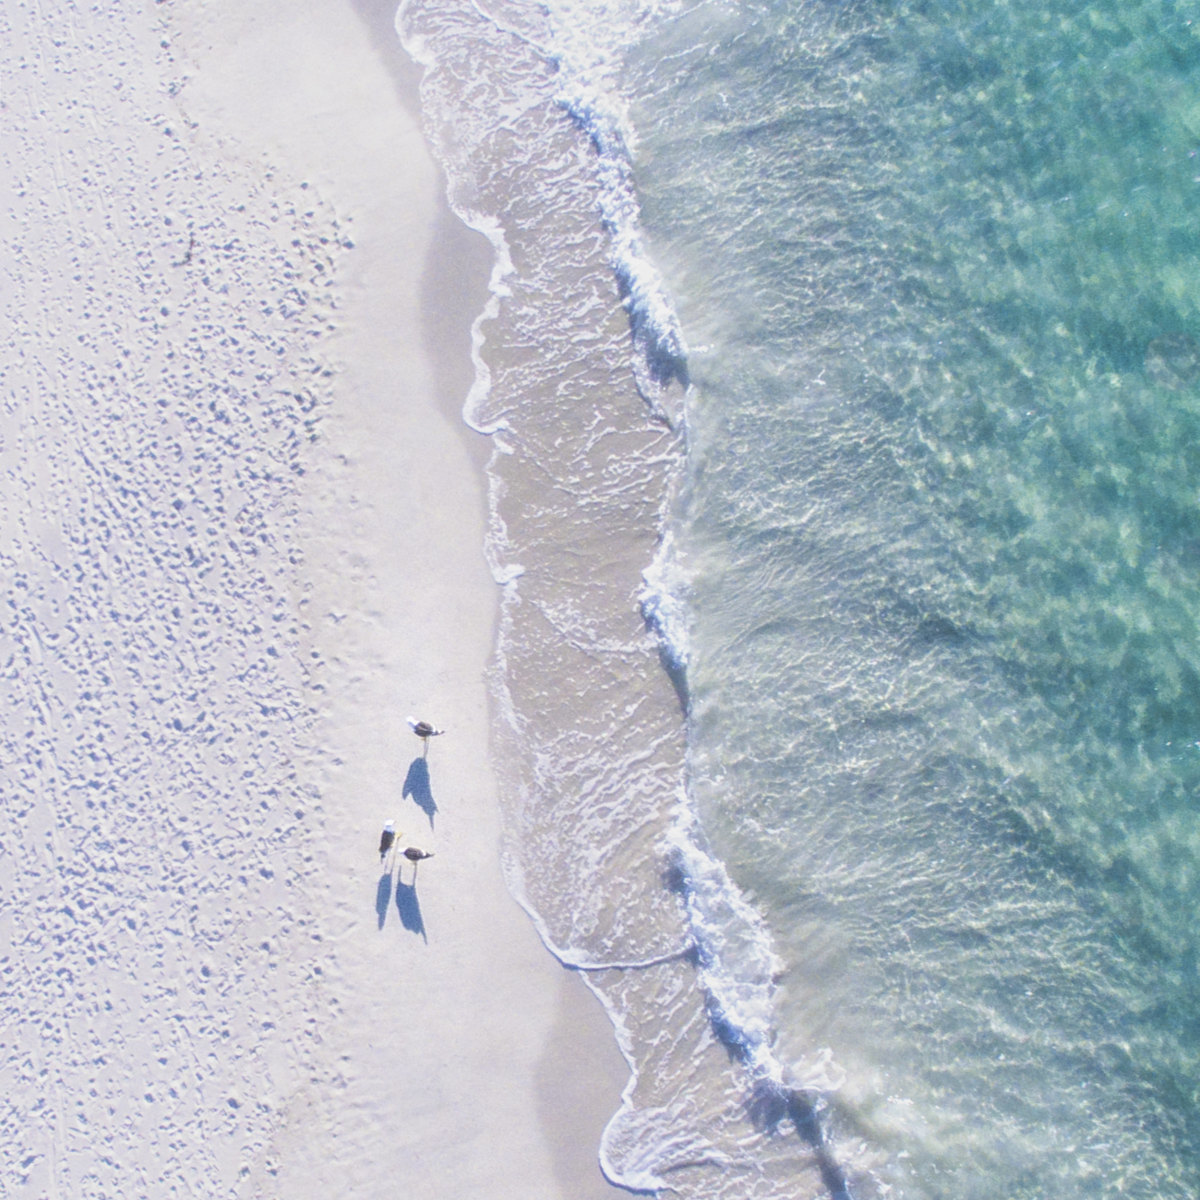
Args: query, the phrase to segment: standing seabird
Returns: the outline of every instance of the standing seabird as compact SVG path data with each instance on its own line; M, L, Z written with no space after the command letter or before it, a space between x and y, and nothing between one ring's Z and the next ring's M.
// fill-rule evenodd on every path
M418 720L410 716L407 720L414 733L423 739L433 736L438 736L446 731L436 728L429 722L422 720Z
M413 883L412 885L415 889L419 862L428 858L433 857L433 853L425 851L415 847L406 847L402 852L403 856L413 864Z
M440 735L446 731L437 728L427 721L414 719L411 715L408 719L408 723L413 731L423 741L424 753L428 753L428 738Z
M392 847L396 836L395 825L395 821L389 820L385 824L381 835L379 849L381 863Z

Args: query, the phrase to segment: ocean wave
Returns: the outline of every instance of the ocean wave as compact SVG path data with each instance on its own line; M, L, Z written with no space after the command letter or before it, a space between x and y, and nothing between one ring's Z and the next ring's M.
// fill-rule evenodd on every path
M689 705L687 671L691 654L689 624L688 592L680 577L677 565L675 535L668 528L663 535L657 552L651 564L643 573L643 583L638 598L644 621L656 638L662 663L686 712Z
M709 848L691 789L690 771L686 773L675 815L663 848L670 883L684 910L691 941L691 953L704 999L706 1017L713 1033L745 1070L749 1078L749 1110L756 1125L773 1128L788 1123L811 1149L832 1200L850 1200L847 1178L828 1146L823 1115L828 1106L828 1097L840 1088L843 1076L829 1048L821 1048L801 1062L785 1064L775 1053L777 1023L776 988L784 964L774 950L771 934L760 912L745 898L723 863ZM691 657L689 590L673 531L666 530L652 565L644 572L640 600L644 619L658 640L661 658L686 712L690 712L688 674Z
M495 33L518 43L541 68L522 79L520 100L505 107L510 120L525 106L538 103L539 94L562 111L593 147L597 212L610 244L609 262L629 322L632 347L631 370L639 392L654 416L676 429L684 416L680 395L689 385L687 343L663 278L645 248L630 146L633 132L624 118L616 93L608 86L606 61L615 56L615 48L595 42L596 15L573 12L569 3L546 7L541 15L513 12L507 21L480 3L471 4L475 15ZM501 277L512 268L497 219L472 211L472 146L477 136L486 137L485 130L459 128L454 135L427 121L426 134L447 172L447 188L451 207L469 225L492 239ZM396 27L409 55L428 72L437 66L439 53L433 39L416 27L414 0L406 0L397 11ZM471 397L477 403L487 387L484 376ZM620 27L623 18L613 13L612 31ZM544 71L540 84L533 78Z
M704 994L707 1016L715 1036L745 1068L751 1081L749 1111L757 1126L773 1128L789 1123L811 1150L831 1200L852 1200L846 1173L830 1151L823 1120L829 1092L837 1086L837 1074L830 1070L832 1054L825 1050L803 1074L799 1064L786 1067L774 1053L776 982L784 966L773 950L770 934L759 912L745 899L720 860L705 848L705 838L690 804L683 804L667 842L674 886L682 901L693 937L697 975Z
M735 1051L754 1077L784 1085L784 1069L771 1050L774 1033L774 990L782 965L772 948L770 936L759 913L747 902L721 862L705 848L703 834L690 805L681 805L679 818L668 836L667 855L671 868L672 883L683 904L693 938L697 971L705 994L710 1022L721 1041Z
M683 331L661 275L646 252L641 232L640 207L623 123L614 104L598 92L578 83L560 92L556 102L591 143L596 155L597 208L611 245L610 262L629 321L634 351L633 372L640 394L657 417L677 429L683 418L682 404L672 402L672 385L688 388L688 353Z

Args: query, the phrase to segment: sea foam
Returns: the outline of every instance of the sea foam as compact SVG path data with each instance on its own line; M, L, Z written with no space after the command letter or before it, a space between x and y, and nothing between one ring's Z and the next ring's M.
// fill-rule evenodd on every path
M640 224L640 210L626 138L616 106L594 91L581 87L563 91L557 101L589 140L596 154L595 167L598 213L611 242L611 264L629 319L633 346L632 369L641 395L656 415L676 428L683 418L681 403L672 401L671 384L688 387L687 349L681 326L660 274L645 250Z

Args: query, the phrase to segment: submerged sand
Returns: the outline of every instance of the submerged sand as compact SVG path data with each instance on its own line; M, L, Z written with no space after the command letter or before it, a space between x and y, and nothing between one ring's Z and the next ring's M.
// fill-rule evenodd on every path
M11 335L0 439L0 666L8 683L0 708L4 801L0 822L1 1174L15 1195L369 1196L395 1186L411 1196L585 1197L611 1193L595 1165L598 1141L627 1074L604 1015L578 977L559 969L503 886L483 672L491 650L497 596L483 559L483 488L457 407L468 381L468 323L482 303L488 255L448 214L415 114L415 74L391 34L391 0L224 1L119 15L59 4L3 15L4 214L15 247L1 290ZM387 818L434 859L381 865L374 847ZM410 713L448 727L425 757L404 721Z

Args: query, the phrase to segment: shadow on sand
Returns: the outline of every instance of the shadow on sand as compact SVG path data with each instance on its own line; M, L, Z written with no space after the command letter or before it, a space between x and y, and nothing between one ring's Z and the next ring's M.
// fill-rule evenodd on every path
M376 909L379 929L383 928L390 905L393 879L391 869L387 869L380 877L377 888L376 899Z
M423 756L412 760L403 785L402 794L406 798L411 796L414 801L427 815L432 829L437 806L431 791L428 763Z
M422 916L414 877L414 884L408 885L397 879L395 886L395 901L402 923L407 930L420 935L427 943L427 936Z

